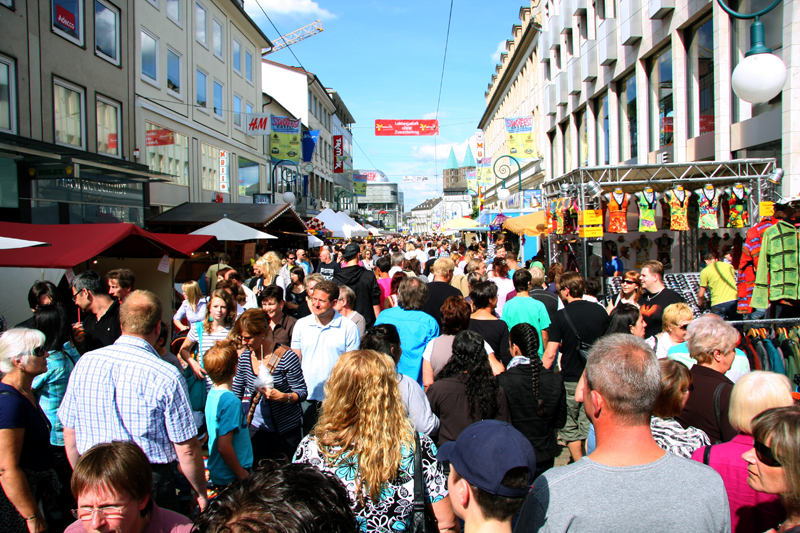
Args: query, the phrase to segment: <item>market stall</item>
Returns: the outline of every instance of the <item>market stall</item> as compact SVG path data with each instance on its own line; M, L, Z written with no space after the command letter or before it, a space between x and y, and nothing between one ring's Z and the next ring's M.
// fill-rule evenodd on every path
M370 234L364 227L358 224L342 212L336 212L329 208L326 208L314 217L321 221L330 232L331 230L333 238L349 239L355 237L366 237Z

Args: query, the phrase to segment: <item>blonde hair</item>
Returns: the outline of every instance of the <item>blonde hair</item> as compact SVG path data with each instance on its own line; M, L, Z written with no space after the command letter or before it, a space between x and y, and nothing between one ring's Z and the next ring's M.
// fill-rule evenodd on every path
M406 252L410 252L415 250L416 249L413 243L407 243L406 246Z
M664 310L662 318L662 331L667 332L671 326L678 326L680 321L692 321L694 317L692 310L686 303L681 302L668 305Z
M273 282L275 278L279 273L282 267L281 261L275 251L269 251L262 256L259 260L260 265L259 265L262 270L265 280L265 284L269 284Z
M347 458L357 458L356 490L360 501L369 496L374 502L379 501L383 485L396 477L403 457L402 450L404 446L414 449L413 426L406 413L399 386L394 361L387 355L371 350L357 350L344 353L340 356L324 386L325 396L318 422L312 431L321 452L332 466L341 463Z
M790 406L794 404L791 392L791 383L785 375L764 371L753 371L741 377L735 385L731 394L728 416L732 427L741 433L752 434L752 419L762 412L770 408Z
M455 264L453 260L447 257L441 257L435 261L431 270L432 270L435 276L444 276L453 271L455 267Z
M775 458L782 466L782 471L787 487L787 491L779 494L779 498L784 506L796 508L800 505L800 410L795 406L788 406L769 409L761 413L754 418L752 426L754 439L770 447Z
M193 312L196 312L199 301L202 296L199 284L193 280L187 282L182 285L182 289L186 297L186 300L189 304Z

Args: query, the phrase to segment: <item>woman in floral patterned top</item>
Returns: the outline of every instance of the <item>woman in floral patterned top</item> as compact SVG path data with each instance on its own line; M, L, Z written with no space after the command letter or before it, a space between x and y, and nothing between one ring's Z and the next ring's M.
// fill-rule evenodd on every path
M398 385L394 363L387 355L370 350L356 350L341 355L325 385L325 397L317 424L309 435L302 440L294 456L294 463L306 463L337 476L346 488L361 531L366 532L392 532L408 530L412 518L414 491L414 457L415 441L412 424L406 413ZM426 512L436 517L440 531L459 531L459 525L451 508L443 466L435 460L437 448L428 436L420 433L419 438L422 459Z
M696 449L710 444L709 438L705 432L699 429L692 427L683 428L675 418L680 414L692 391L692 375L689 369L682 363L669 359L661 359L662 388L656 402L651 420L651 431L655 440L661 448L688 459Z

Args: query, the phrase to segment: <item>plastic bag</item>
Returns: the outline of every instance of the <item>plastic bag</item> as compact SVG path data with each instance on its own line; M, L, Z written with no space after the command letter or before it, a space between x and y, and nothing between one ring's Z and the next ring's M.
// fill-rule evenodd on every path
M269 389L273 388L274 382L273 377L266 365L265 366L262 361L260 365L259 372L254 382L254 385L257 390L265 389Z

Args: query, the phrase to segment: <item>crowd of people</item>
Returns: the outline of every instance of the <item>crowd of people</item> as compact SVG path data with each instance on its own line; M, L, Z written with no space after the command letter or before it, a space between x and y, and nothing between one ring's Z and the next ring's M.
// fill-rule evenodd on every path
M410 237L327 245L313 258L305 250L267 251L237 270L223 253L201 278L182 284L183 301L171 311L150 291L136 289L136 275L129 270L83 271L69 281L72 303L51 281L36 282L28 294L32 317L0 337L0 530L15 533L52 531L197 532L596 531L800 532L800 409L794 407L792 383L782 374L753 369L739 346L741 333L727 321L732 305L716 301L718 289L707 283L700 298L711 297L712 312L696 318L681 296L664 286L664 266L657 261L645 261L640 271L624 272L612 261L609 267L623 280L620 296L599 302L600 282L535 258L523 264L502 232L487 244ZM565 447L570 464L554 466Z

